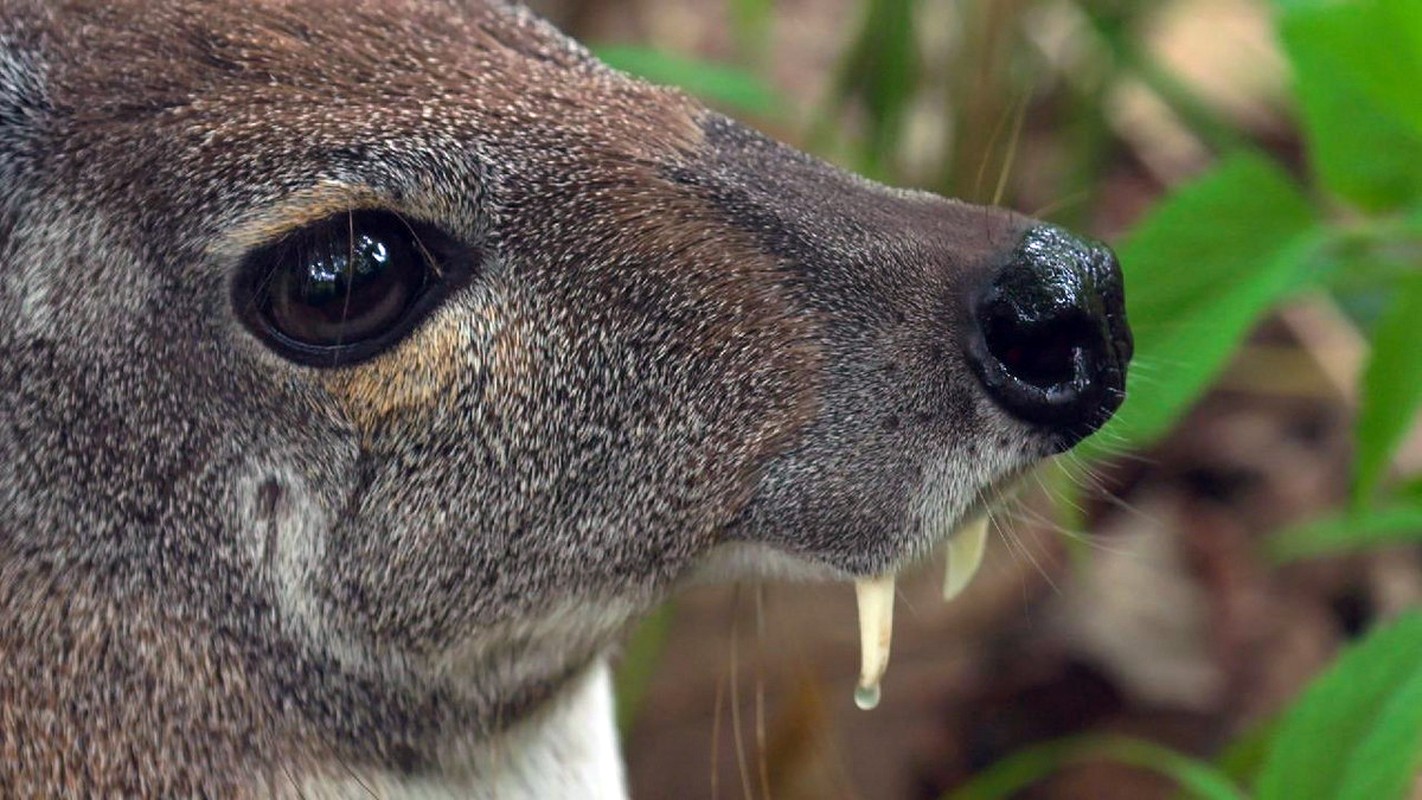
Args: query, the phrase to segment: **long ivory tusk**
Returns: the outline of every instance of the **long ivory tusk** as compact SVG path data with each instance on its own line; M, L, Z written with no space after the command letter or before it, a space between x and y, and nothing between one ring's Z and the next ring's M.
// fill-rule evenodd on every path
M893 607L895 596L895 576L891 574L873 578L859 579L856 584L861 642L861 672L854 703L861 709L868 710L876 707L880 699L880 682L887 668L889 656L893 622Z

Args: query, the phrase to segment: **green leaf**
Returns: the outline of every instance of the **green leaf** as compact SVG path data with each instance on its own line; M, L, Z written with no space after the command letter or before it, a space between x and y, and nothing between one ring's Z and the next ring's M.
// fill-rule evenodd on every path
M1410 788L1422 764L1422 668L1418 668L1398 689L1383 707L1370 734L1359 744L1349 763L1340 787L1339 800L1376 800L1380 798L1405 798L1410 796Z
M1091 761L1110 761L1130 765L1162 774L1174 780L1192 796L1212 800L1242 800L1246 796L1218 770L1208 764L1154 743L1125 737L1087 735L1066 738L1030 747L1000 761L976 776L972 781L945 795L942 800L987 800L1006 797L1068 766Z
M753 74L735 67L687 58L648 48L631 46L607 46L593 49L597 56L608 65L655 83L676 86L708 102L746 113L761 115L772 115L781 105L776 93L763 81Z
M1390 307L1380 321L1373 338L1371 355L1363 377L1361 405L1356 427L1357 454L1355 465L1354 502L1360 505L1373 495L1396 451L1415 423L1418 411L1422 406L1422 350L1418 341L1419 324L1422 320L1422 275L1412 275L1393 284L1396 294Z
M1341 797L1386 800L1405 797L1402 790L1415 776L1422 747L1422 687L1422 613L1413 612L1378 630L1347 651L1311 685L1285 715L1259 785L1259 800L1336 800Z
M1355 0L1343 3L1291 3L1281 22L1281 34L1293 67L1312 168L1330 190L1364 208L1373 210L1394 209L1422 195L1422 79L1422 14L1415 0Z
M1090 449L1123 444L1144 444L1165 432L1217 375L1262 314L1309 280L1310 258L1320 236L1310 207L1293 182L1269 160L1245 153L1228 159L1205 177L1179 189L1155 209L1118 250L1125 277L1128 314L1136 339L1136 356L1131 367L1126 402L1103 436L1093 439Z
M1252 727L1235 736L1217 760L1217 765L1223 774L1239 785L1249 786L1254 784L1274 744L1278 726L1277 719L1271 719Z
M1277 561L1284 562L1298 559L1359 551L1381 547L1422 541L1422 501L1414 504L1400 505L1354 512L1342 512L1281 531L1271 536L1266 545L1269 555Z
M1395 496L1405 501L1422 505L1422 478L1415 475L1396 489Z

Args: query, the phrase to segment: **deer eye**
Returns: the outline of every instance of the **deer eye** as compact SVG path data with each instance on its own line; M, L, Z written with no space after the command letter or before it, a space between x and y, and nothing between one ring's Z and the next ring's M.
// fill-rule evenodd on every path
M247 254L233 293L240 317L279 354L297 362L321 366L347 365L372 357L400 340L447 294L452 282L467 273L468 259L448 236L431 227L387 212L363 211L340 214L306 227Z

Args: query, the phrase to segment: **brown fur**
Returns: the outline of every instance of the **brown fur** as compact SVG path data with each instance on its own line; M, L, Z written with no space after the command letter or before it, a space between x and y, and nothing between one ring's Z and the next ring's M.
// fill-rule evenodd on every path
M817 574L845 578L892 571L932 547L946 523L979 506L985 488L1055 450L1044 434L1003 415L966 364L970 292L999 267L1031 222L1013 214L875 186L769 141L671 91L618 75L525 11L490 0L261 0L231 4L182 0L0 0L0 796L231 796L292 792L320 776L486 777L490 752L550 735L539 727L609 650L622 626L723 552L750 545ZM247 255L321 218L372 208L439 231L462 249L445 268L466 277L392 346L351 365L296 364L256 335L232 288Z

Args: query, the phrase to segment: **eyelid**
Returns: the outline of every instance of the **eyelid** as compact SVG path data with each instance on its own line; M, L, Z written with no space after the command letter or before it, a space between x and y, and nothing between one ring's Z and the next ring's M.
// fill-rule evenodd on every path
M348 212L383 211L398 213L396 200L364 185L330 181L324 181L314 186L296 191L282 198L280 203L245 216L229 228L210 250L212 256L228 261L240 259L249 252L274 243L310 227Z

